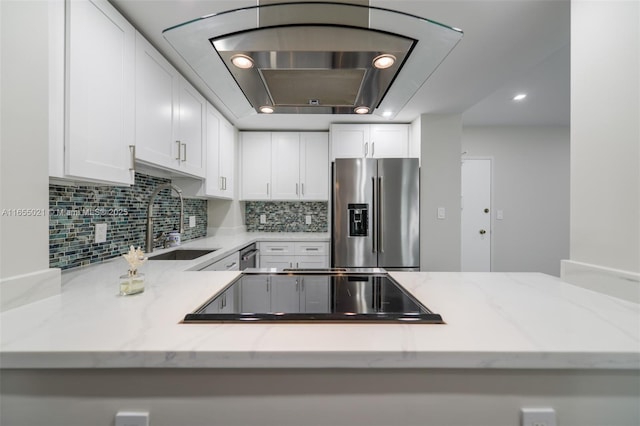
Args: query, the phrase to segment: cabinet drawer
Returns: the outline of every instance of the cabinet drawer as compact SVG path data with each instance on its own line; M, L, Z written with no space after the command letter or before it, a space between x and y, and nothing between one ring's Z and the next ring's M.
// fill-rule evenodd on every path
M296 242L294 245L296 255L311 256L317 255L318 256L326 256L328 252L328 248L329 244L326 242Z
M239 271L239 254L240 253L236 252L226 257L203 268L199 271Z
M280 242L259 242L259 248L261 255L293 255L295 251L294 250L294 242L289 242L284 241Z
M266 255L260 255L260 268L273 268L282 269L291 268L295 267L295 258L292 256Z

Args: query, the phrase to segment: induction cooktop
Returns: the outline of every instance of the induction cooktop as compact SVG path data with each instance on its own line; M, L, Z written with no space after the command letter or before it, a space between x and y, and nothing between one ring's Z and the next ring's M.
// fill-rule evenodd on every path
M247 270L195 310L185 316L183 323L230 322L334 322L365 323L377 322L400 323L444 324L442 317L427 308L382 269L363 269L297 270L251 269Z

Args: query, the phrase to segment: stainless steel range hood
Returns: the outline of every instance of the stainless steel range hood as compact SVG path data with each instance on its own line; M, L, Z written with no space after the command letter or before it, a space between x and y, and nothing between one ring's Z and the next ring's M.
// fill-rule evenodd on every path
M405 105L462 37L462 32L431 21L391 10L350 3L322 2L292 2L280 3L271 1L254 7L233 10L201 18L164 30L164 36L203 80L226 108L238 118L255 113L308 114L333 114L378 113L392 118ZM384 67L377 67L373 64L379 57L388 60Z

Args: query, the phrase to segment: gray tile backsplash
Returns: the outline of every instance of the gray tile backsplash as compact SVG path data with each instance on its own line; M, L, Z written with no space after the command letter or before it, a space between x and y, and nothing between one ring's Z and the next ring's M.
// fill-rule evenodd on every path
M49 260L50 266L66 269L98 262L118 256L128 251L129 245L145 247L146 219L149 196L157 186L170 182L170 179L158 178L136 173L135 184L130 187L102 186L77 186L49 185ZM182 236L182 241L206 236L207 228L207 200L202 200L184 198L185 232ZM154 222L154 233L168 232L178 227L179 201L177 197L171 195L168 189L159 194L154 205L154 216L159 216ZM95 243L95 225L99 223L107 223L107 241L103 243ZM189 228L189 216L196 216L196 227Z
M328 202L277 202L255 201L247 201L245 205L245 219L247 231L282 232L328 232ZM266 223L260 224L260 215L265 215ZM306 224L306 216L311 216L311 224Z

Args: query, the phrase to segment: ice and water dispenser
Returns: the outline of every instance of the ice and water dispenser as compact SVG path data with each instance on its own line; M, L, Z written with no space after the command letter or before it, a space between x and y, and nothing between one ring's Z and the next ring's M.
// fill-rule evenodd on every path
M368 236L368 204L348 204L349 220L349 237L364 237Z

